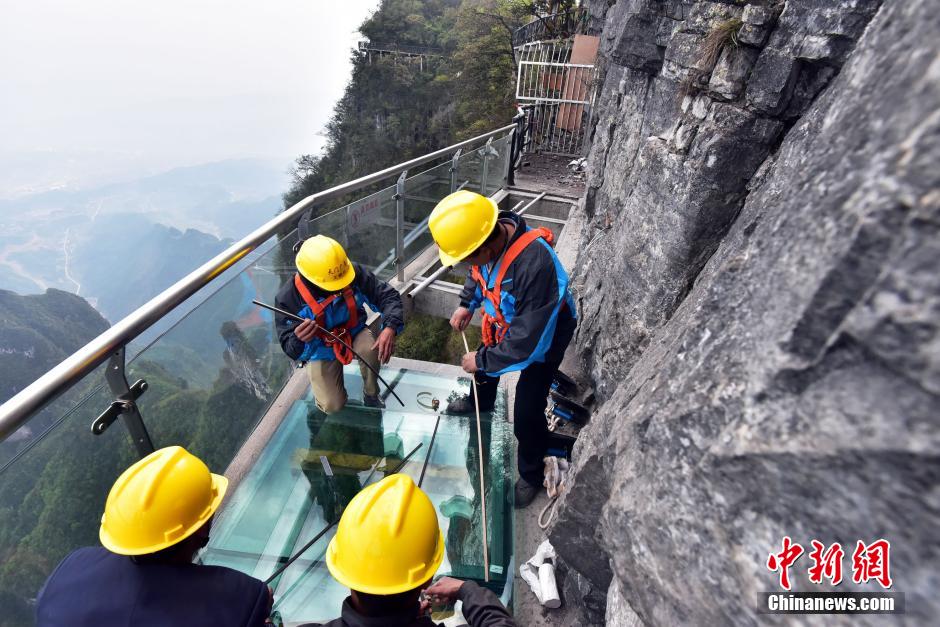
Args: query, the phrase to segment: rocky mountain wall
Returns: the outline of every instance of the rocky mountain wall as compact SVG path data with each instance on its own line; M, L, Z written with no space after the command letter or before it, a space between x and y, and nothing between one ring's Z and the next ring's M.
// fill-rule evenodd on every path
M891 540L894 591L905 592L909 620L936 619L940 513L940 167L940 15L930 1L805 0L769 3L620 0L591 3L592 24L602 24L603 73L588 164L588 190L581 207L587 219L573 280L581 317L576 347L600 404L574 451L574 474L549 536L565 563L607 596L607 624L756 624L758 593L778 589L777 576L764 565L786 535L802 543L840 541L850 555L857 541ZM827 590L807 581L805 563L791 571L795 590ZM873 590L844 581L837 590Z
M6 401L54 366L108 328L108 323L86 300L72 293L50 288L44 294L22 295L6 290L0 290L0 404Z

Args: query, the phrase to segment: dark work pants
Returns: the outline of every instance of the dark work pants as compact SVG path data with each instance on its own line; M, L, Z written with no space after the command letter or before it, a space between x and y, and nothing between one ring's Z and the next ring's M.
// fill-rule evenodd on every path
M535 486L541 486L544 478L544 459L549 443L549 432L544 414L551 385L573 333L573 324L559 329L547 354L546 362L533 363L521 371L515 392L514 411L514 433L517 440L517 464L520 477ZM477 372L475 376L482 410L492 408L497 394L499 379Z

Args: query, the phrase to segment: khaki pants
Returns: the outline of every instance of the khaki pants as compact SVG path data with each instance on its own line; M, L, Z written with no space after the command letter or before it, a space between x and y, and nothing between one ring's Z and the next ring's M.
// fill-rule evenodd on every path
M317 407L327 414L335 413L344 407L348 398L343 379L343 365L336 359L325 361L311 361L305 365ZM352 348L377 370L379 369L378 351L373 349L374 337L369 329L365 328L353 338ZM378 395L379 389L376 374L360 361L360 369L363 382L363 391L365 395L374 396Z

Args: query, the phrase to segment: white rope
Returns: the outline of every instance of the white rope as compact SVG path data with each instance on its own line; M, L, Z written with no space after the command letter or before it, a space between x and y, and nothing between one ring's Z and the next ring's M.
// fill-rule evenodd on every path
M553 519L558 498L565 488L569 465L566 459L547 455L543 460L545 465L543 486L545 487L550 500L541 511L538 518L539 527L544 530L548 528ZM545 518L546 512L549 516Z
M477 388L474 375L471 375L471 379L476 412L477 432L479 459L479 473L482 514L483 551L484 563L484 581L489 583L488 535L487 532L487 517L484 482L484 465L482 441L481 421ZM461 334L465 348L466 353L470 353L466 335L462 329Z

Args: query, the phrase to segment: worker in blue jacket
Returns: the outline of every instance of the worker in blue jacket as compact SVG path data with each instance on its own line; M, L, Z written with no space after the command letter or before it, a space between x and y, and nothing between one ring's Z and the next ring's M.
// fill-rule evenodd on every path
M343 379L343 366L352 362L354 354L323 330L329 331L351 347L377 371L381 363L387 363L394 351L396 336L404 330L403 306L399 293L362 266L351 262L342 246L336 240L320 234L303 241L295 259L297 273L282 286L276 297L276 306L306 319L302 324L279 314L275 318L280 345L287 356L305 366L311 385L317 407L328 415L344 408L348 398ZM379 395L377 375L364 364L360 364L363 386L363 405L384 409L384 403ZM376 339L369 329L363 304L382 315L382 328Z
M227 478L211 473L204 463L177 445L158 450L132 465L116 480L108 496L99 531L100 546L80 548L69 555L55 568L39 593L36 604L37 627L100 627L105 626L164 627L168 625L204 625L242 627L262 627L269 617L272 605L271 591L262 581L227 567L192 564L196 552L208 543L211 520L227 489Z
M429 227L439 248L440 259L446 267L465 262L471 266L458 306L449 321L455 330L464 331L475 311L482 307L482 346L462 357L462 368L476 377L481 412L493 409L500 375L521 370L515 393L514 432L518 442L518 469L520 477L515 486L516 507L524 507L534 499L542 483L549 433L544 413L551 385L576 327L575 305L568 289L568 276L551 246L552 234L546 229L528 227L523 217L510 212L500 212L493 200L464 189L447 196L434 209L429 219ZM472 413L473 399L466 396L450 403L448 413Z

